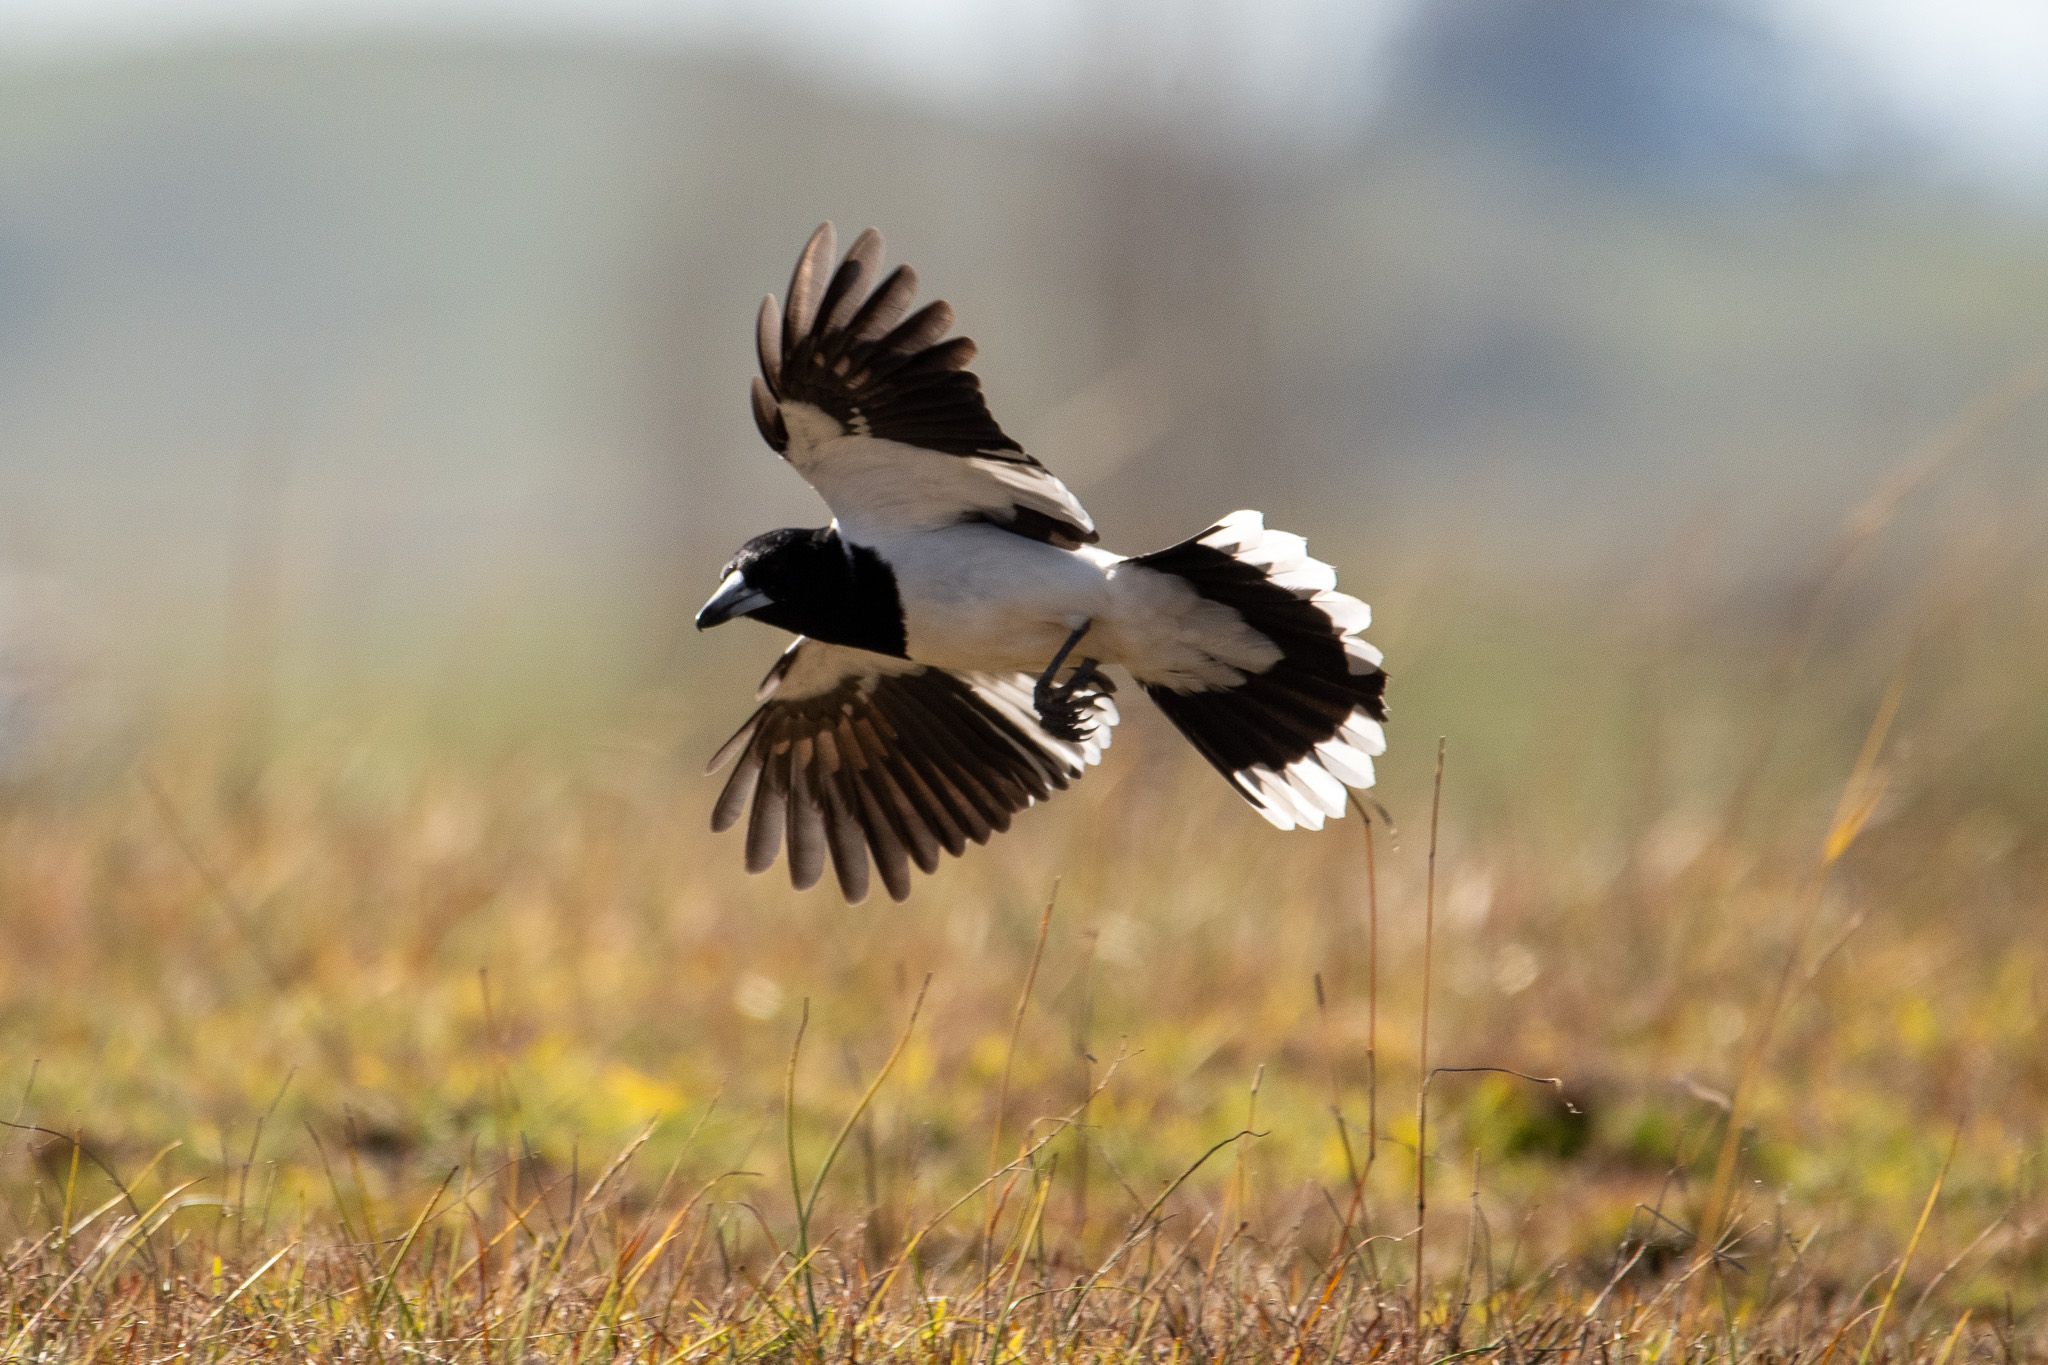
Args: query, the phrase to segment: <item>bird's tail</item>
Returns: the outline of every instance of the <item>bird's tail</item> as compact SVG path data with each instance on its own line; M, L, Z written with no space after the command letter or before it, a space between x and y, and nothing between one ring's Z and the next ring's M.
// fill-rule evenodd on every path
M1267 529L1257 511L1237 511L1192 539L1136 559L1138 564L1184 581L1204 601L1228 609L1271 647L1237 652L1236 665L1207 676L1140 682L1176 727L1269 822L1282 829L1319 827L1344 811L1347 787L1365 789L1374 783L1373 757L1384 752L1384 674L1380 652L1358 635L1371 621L1366 604L1336 591L1334 569L1308 555L1303 537Z

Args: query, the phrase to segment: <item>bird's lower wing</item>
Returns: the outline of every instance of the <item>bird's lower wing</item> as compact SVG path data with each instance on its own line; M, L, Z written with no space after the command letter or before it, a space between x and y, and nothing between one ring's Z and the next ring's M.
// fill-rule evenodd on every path
M796 265L785 306L764 299L756 330L761 375L753 382L753 410L762 434L822 495L844 528L856 539L972 521L986 521L1030 537L1071 546L1097 540L1089 514L1063 483L1001 430L987 409L978 379L967 367L976 353L971 339L947 336L954 319L949 305L937 300L913 311L917 276L905 265L880 278L881 237L871 229L861 234L835 268L831 224L816 231Z
M761 706L711 760L712 770L737 759L713 811L712 828L723 832L747 816L746 867L757 874L773 864L786 839L791 880L801 890L818 882L829 857L845 898L856 903L868 893L871 861L894 900L909 896L911 865L933 872L942 852L954 855L1008 828L1013 814L1065 787L1099 759L1118 715L1111 697L1096 700L1096 735L1084 743L1068 743L1045 733L1036 720L1029 677L1022 674L960 674L801 638L776 663L761 687Z

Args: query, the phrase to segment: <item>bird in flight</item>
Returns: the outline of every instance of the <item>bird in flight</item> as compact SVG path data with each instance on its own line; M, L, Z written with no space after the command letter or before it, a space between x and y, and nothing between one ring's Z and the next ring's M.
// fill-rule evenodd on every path
M1302 537L1268 529L1257 511L1237 511L1185 542L1130 558L1100 548L1094 523L1071 491L995 423L969 364L977 351L942 300L916 307L917 276L905 265L883 274L881 235L865 230L838 262L831 223L816 230L798 260L783 305L769 296L759 311L752 411L762 436L823 498L834 517L825 528L772 530L743 544L695 621L700 630L745 616L797 635L760 684L758 708L711 760L710 770L737 762L713 809L715 832L747 819L746 868L757 873L771 867L786 839L793 885L815 886L829 860L848 902L866 897L871 865L896 901L909 896L911 874L1006 829L1017 812L1067 786L1101 758L1118 717L1108 665L1125 669L1187 740L1275 827L1316 829L1344 812L1347 788L1371 787L1386 714L1381 653L1359 636L1371 619L1365 603L1336 591L1334 570L1309 556Z

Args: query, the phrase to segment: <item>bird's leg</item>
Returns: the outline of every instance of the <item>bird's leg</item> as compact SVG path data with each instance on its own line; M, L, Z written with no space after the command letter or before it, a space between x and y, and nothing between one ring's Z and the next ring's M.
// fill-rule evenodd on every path
M1109 682L1098 672L1098 660L1084 657L1064 684L1055 685L1055 680L1070 655L1092 626L1091 620L1073 630L1034 685L1033 702L1042 725L1054 737L1073 743L1082 743L1093 735L1095 727L1090 704L1106 690L1094 684Z
M1092 628L1092 619L1074 629L1059 648L1046 668L1037 680L1034 689L1034 702L1042 707L1046 699L1050 694L1054 680L1073 650ZM1084 666L1092 665L1093 660L1084 660Z

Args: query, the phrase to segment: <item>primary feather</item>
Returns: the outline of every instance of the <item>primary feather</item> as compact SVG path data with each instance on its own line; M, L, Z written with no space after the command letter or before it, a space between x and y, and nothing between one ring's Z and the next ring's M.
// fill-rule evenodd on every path
M713 810L713 830L722 832L747 815L747 868L756 873L772 865L786 837L791 880L801 890L818 882L829 859L846 899L858 903L869 890L870 862L895 900L909 896L911 865L932 872L942 851L955 855L1007 828L1014 814L1070 784L1101 757L1118 713L1107 695L1095 702L1096 735L1076 745L1044 731L1030 707L1030 678L1011 674L962 674L802 638L782 655L761 684L761 706L711 760L712 771L738 760Z
M951 336L953 310L941 300L911 311L918 279L903 266L878 282L883 240L872 228L863 232L834 269L834 232L829 222L818 229L798 260L784 304L765 299L756 322L760 375L752 384L753 411L762 436L816 488L844 527L857 539L975 521L989 522L1030 538L1067 545L1091 543L1098 538L1092 520L1070 490L1002 430L989 412L977 376L968 369L976 350L969 338Z

